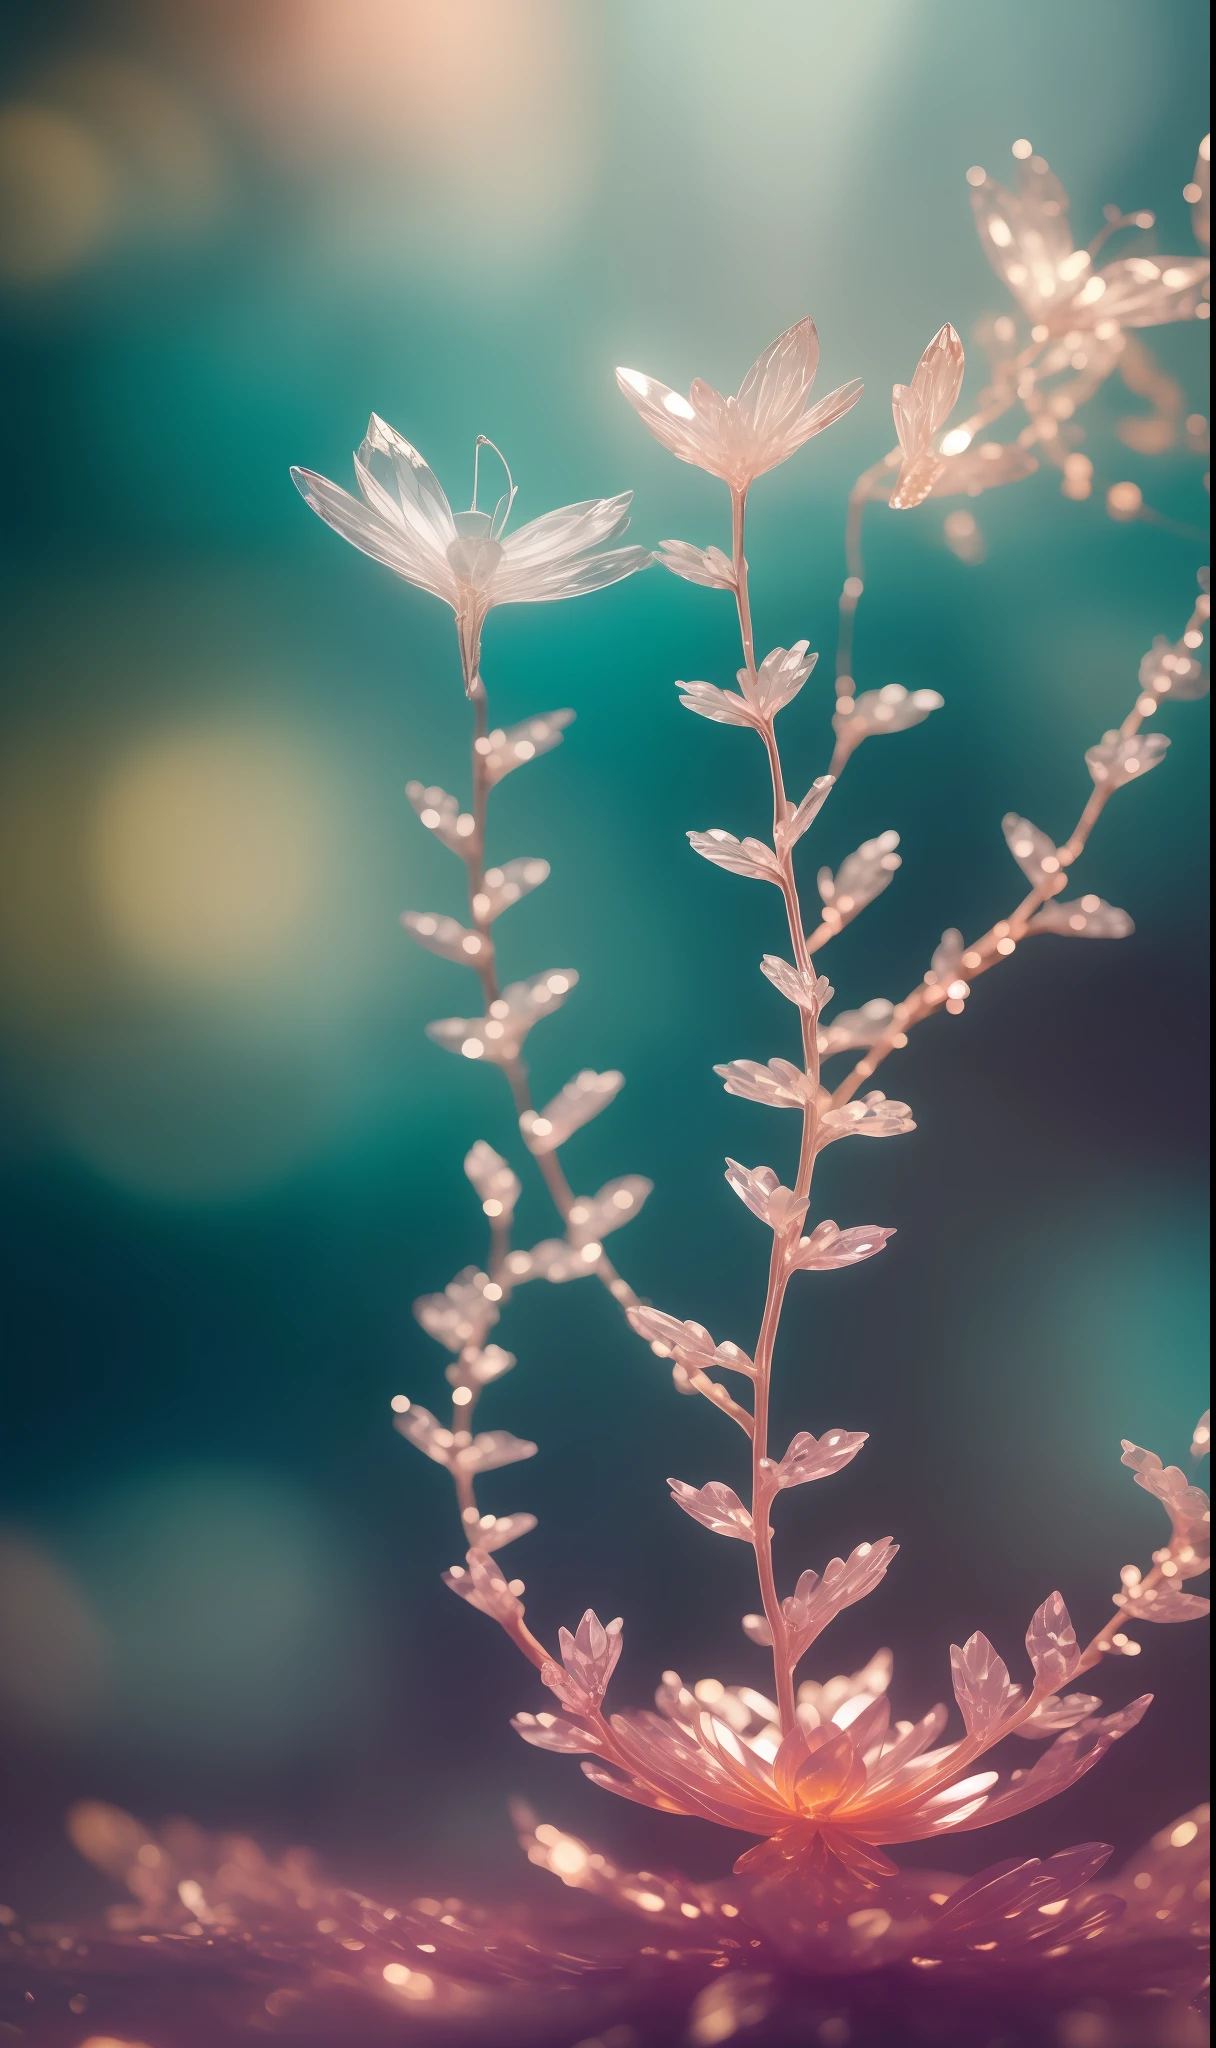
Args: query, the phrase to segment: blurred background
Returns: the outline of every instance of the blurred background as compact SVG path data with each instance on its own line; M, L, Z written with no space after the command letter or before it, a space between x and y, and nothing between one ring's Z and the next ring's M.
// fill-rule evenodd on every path
M517 517L632 485L637 540L726 541L725 492L654 445L612 387L614 363L733 388L761 345L807 311L822 333L822 388L864 376L863 404L756 491L749 546L762 647L806 636L824 657L785 730L795 788L825 767L846 490L892 440L887 395L939 324L1008 310L972 230L966 168L1009 174L1013 139L1028 136L1066 182L1081 243L1108 201L1157 213L1146 248L1194 250L1184 189L1205 127L1206 12L1196 0L997 4L575 0L48 0L0 8L0 292L4 497L0 959L4 980L4 1404L0 1603L6 1828L0 1894L25 1911L76 1910L97 1895L62 1835L63 1809L81 1795L315 1845L346 1879L492 1891L518 1872L504 1801L514 1791L625 1859L718 1872L736 1845L608 1800L506 1726L540 1691L499 1634L440 1587L459 1540L448 1482L390 1430L393 1393L439 1407L445 1356L415 1325L410 1302L485 1255L484 1223L459 1162L478 1136L518 1155L504 1086L424 1039L426 1020L476 1007L472 978L410 945L401 909L460 911L459 871L405 805L407 777L465 792L468 731L449 612L336 541L290 487L293 461L342 479L373 407L419 444L460 505L478 431L502 445L520 485ZM896 1146L834 1148L822 1174L831 1215L900 1227L880 1262L795 1289L785 1324L775 1429L867 1428L864 1458L783 1517L786 1572L890 1530L905 1547L884 1588L833 1628L819 1677L896 1647L898 1712L915 1716L948 1689L947 1645L982 1627L1015 1663L1029 1613L1058 1584L1088 1635L1125 1560L1145 1560L1164 1524L1118 1462L1121 1434L1181 1461L1203 1399L1204 704L1166 711L1171 757L1102 819L1082 879L1137 920L1122 946L1037 942L886 1069L920 1126ZM639 1293L748 1344L763 1296L764 1244L721 1180L723 1153L790 1167L792 1128L721 1093L712 1062L792 1052L791 1014L754 967L781 939L779 906L690 856L685 828L764 826L760 750L679 710L673 676L730 681L736 661L728 602L656 571L579 603L495 613L483 661L496 720L571 705L566 743L494 796L491 855L545 857L553 878L497 928L508 975L576 965L578 993L530 1042L538 1101L583 1066L625 1069L626 1091L563 1155L580 1191L630 1170L656 1183L646 1214L610 1247ZM1089 411L1092 496L1069 503L1053 470L975 504L986 559L956 560L939 509L870 517L858 684L940 688L947 708L911 734L863 748L816 830L806 874L893 826L905 859L895 883L824 960L845 1005L909 990L946 924L977 935L1022 893L998 821L1012 807L1062 836L1085 799L1084 748L1127 711L1153 634L1181 634L1204 559L1202 458L1131 451L1117 425L1138 403L1111 389ZM538 1513L540 1531L507 1554L546 1635L587 1607L627 1617L619 1696L643 1703L662 1668L765 1684L737 1617L755 1602L746 1564L671 1507L664 1475L738 1480L737 1445L703 1404L683 1400L600 1288L525 1288L495 1333L521 1360L481 1414L540 1443L540 1456L485 1483L490 1506ZM952 1851L956 1868L1098 1836L1126 1850L1202 1795L1203 1627L1151 1630L1142 1658L1102 1674L1112 1704L1152 1687L1149 1723L1063 1801ZM1205 329L1190 323L1146 338L1200 414ZM1108 518L1105 485L1137 481L1166 524ZM552 1227L529 1183L519 1241Z

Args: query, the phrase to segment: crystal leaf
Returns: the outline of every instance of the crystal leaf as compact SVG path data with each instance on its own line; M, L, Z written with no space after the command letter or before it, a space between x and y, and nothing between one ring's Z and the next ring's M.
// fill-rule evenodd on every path
M570 991L577 985L578 975L573 969L545 972L523 982L508 985L491 1006L488 1016L480 1018L446 1018L426 1026L428 1037L445 1049L472 1059L483 1058L498 1064L509 1064L517 1058L521 1045L533 1025L543 1016L561 1007Z
M806 1213L808 1201L779 1183L777 1175L767 1167L749 1169L728 1158L725 1177L732 1188L758 1218L780 1235L801 1223Z
M1107 789L1113 789L1141 776L1159 764L1170 744L1169 737L1159 732L1141 732L1130 737L1123 737L1117 729L1105 733L1101 743L1087 750L1085 760L1095 785Z
M722 1078L727 1093L770 1106L801 1108L812 1100L811 1082L799 1068L782 1059L772 1059L765 1065L746 1060L736 1060L713 1069Z
M469 1266L456 1276L442 1293L421 1297L412 1305L415 1317L426 1332L455 1353L469 1345L480 1346L487 1332L497 1321L502 1290L485 1273Z
M589 1121L611 1102L624 1084L624 1075L616 1071L600 1073L587 1069L575 1076L543 1110L524 1112L519 1119L521 1131L530 1150L538 1155L553 1151L566 1142L571 1134Z
M676 682L676 687L681 693L680 702L683 707L714 722L754 728L757 722L756 717L742 698L733 692L723 690L704 681Z
M690 832L686 835L695 851L712 863L746 878L767 880L780 886L780 871L776 855L771 847L753 838L738 839L720 828L712 828L707 833Z
M563 709L530 718L506 730L498 729L474 742L475 750L483 760L487 780L492 787L516 768L556 747L561 742L563 731L576 718L573 709Z
M594 1711L602 1699L621 1652L623 1622L618 1618L604 1626L593 1611L587 1609L575 1635L564 1628L559 1629L561 1667L548 1659L541 1667L541 1681L573 1712L587 1714Z
M518 1513L506 1516L478 1515L474 1512L464 1518L466 1530L479 1549L488 1552L495 1551L531 1532L537 1526L536 1517L528 1513Z
M1168 697L1173 701L1195 701L1207 695L1210 685L1208 674L1183 641L1171 643L1163 636L1156 636L1150 650L1141 661L1139 675L1141 689L1160 698Z
M562 1284L594 1272L598 1251L589 1259L564 1239L546 1239L534 1246L531 1251L512 1254L508 1263L515 1280L542 1279L554 1284Z
M909 692L903 685L891 684L875 691L868 691L840 701L832 721L838 744L838 759L847 759L860 743L870 736L906 730L918 724L945 703L943 697L933 689L919 689Z
M887 999L872 999L856 1011L842 1012L818 1032L818 1049L821 1060L844 1051L868 1049L878 1043L893 1022L894 1007Z
M755 1540L752 1517L732 1489L719 1482L709 1482L700 1489L677 1479L669 1478L668 1482L674 1499L691 1517L715 1533L749 1542Z
M469 1473L485 1472L528 1459L537 1453L536 1443L517 1438L509 1432L499 1430L479 1433L463 1444L458 1433L452 1459L454 1465Z
M508 1627L515 1625L523 1615L523 1606L489 1553L472 1547L467 1554L465 1566L455 1566L441 1575L445 1584L474 1607Z
M882 1091L875 1090L842 1106L826 1111L820 1120L821 1145L851 1135L884 1137L912 1132L916 1127L909 1106L905 1103L886 1098Z
M766 718L771 718L797 695L812 672L818 660L818 653L808 654L809 642L800 639L789 650L781 647L772 650L760 664L753 684L746 670L737 671L737 678L745 693Z
M481 891L473 898L472 905L475 915L486 921L493 921L506 909L541 885L550 875L550 866L545 860L529 857L520 857L486 870Z
M400 916L403 927L420 945L442 957L464 964L475 965L488 949L488 942L482 935L468 929L452 918L439 913L422 913L407 911Z
M481 1201L484 1213L494 1221L502 1220L510 1222L521 1191L521 1184L507 1162L486 1142L479 1140L471 1148L464 1160L464 1170Z
M1127 937L1134 932L1134 924L1128 913L1093 895L1065 903L1058 899L1043 906L1031 920L1028 929L1073 937L1116 939Z
M799 1432L792 1440L785 1454L775 1468L776 1486L781 1489L808 1483L836 1473L849 1463L868 1439L868 1434L831 1430L818 1439L808 1432Z
M1025 1721L1021 1722L1013 1732L1024 1739L1035 1740L1055 1735L1087 1718L1099 1709L1102 1703L1099 1697L1077 1693L1061 1697L1057 1695L1045 1699Z
M639 1335L652 1346L658 1356L673 1356L687 1366L702 1369L714 1366L750 1374L754 1368L751 1358L736 1345L728 1341L718 1344L704 1327L694 1322L684 1322L651 1307L636 1306L627 1310L628 1320Z
M410 1402L405 1409L394 1415L394 1428L431 1460L448 1468L453 1469L456 1436L452 1431L443 1426L431 1412L424 1407Z
M862 1226L840 1231L833 1221L823 1220L809 1236L802 1238L792 1253L792 1263L797 1270L827 1271L857 1264L877 1254L895 1232L893 1227Z
M779 850L785 852L795 845L814 821L834 786L835 778L829 774L817 778L806 795L790 816L778 825L776 836Z
M835 992L824 976L808 975L776 955L764 955L761 962L761 971L786 998L815 1017L832 999Z
M495 1344L481 1348L470 1344L462 1350L457 1360L445 1368L445 1377L451 1386L477 1390L501 1377L514 1368L517 1361L515 1355Z
M1158 1623L1173 1623L1203 1618L1210 1612L1210 1602L1207 1598L1188 1594L1171 1586L1154 1587L1142 1582L1128 1587L1114 1597L1115 1602L1129 1619Z
M607 1182L594 1196L580 1196L575 1199L567 1218L569 1242L577 1248L589 1249L592 1242L602 1238L630 1221L639 1213L654 1184L642 1176L628 1175Z
M713 545L703 550L690 543L677 540L668 540L660 543L655 559L674 574L694 583L709 587L732 590L736 587L732 562L720 549Z
M601 1746L597 1735L590 1729L559 1715L543 1712L536 1715L520 1713L513 1717L510 1724L516 1733L533 1746L562 1754L594 1753Z
M860 1544L845 1561L835 1556L826 1567L821 1577L810 1568L800 1575L793 1595L781 1603L790 1637L791 1660L796 1663L837 1614L867 1596L880 1583L899 1547L892 1539Z
M889 830L868 841L847 857L834 877L830 869L821 869L817 878L820 896L829 912L842 923L865 907L887 888L902 862L895 850L899 843L899 833Z
M949 992L953 984L962 977L964 944L962 933L956 928L948 928L942 935L941 940L932 957L931 965L924 978L927 986L945 986ZM964 980L963 993L967 989Z
M1002 820L1002 828L1010 851L1031 886L1047 895L1053 895L1065 886L1066 878L1054 841L1030 822L1014 813L1008 813Z
M428 787L415 780L406 784L406 795L420 822L451 850L463 858L475 829L475 821L471 813L461 811L458 800L436 785Z
M1007 1667L984 1634L976 1632L962 1648L952 1645L950 1654L955 1695L969 1735L988 1734L1015 1711L1024 1699L1022 1687L1011 1684Z
M1080 1662L1081 1655L1070 1616L1061 1595L1054 1591L1032 1617L1026 1640L1027 1651L1039 1683L1046 1685L1053 1691L1073 1677Z

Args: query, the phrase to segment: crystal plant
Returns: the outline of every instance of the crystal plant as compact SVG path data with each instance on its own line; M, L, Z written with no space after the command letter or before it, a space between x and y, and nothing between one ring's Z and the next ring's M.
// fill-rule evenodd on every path
M964 1009L974 980L1038 934L1123 938L1132 920L1094 894L1060 900L1099 816L1115 791L1159 765L1169 740L1142 727L1164 699L1201 696L1207 680L1195 657L1209 609L1202 593L1179 640L1153 643L1128 715L1085 754L1093 791L1061 841L1014 813L1002 825L1025 885L1015 906L972 943L947 929L913 992L828 1017L833 994L816 957L894 879L897 834L884 831L818 879L822 917L808 934L794 861L841 773L866 738L907 729L941 706L937 693L889 687L857 696L845 667L838 676L831 766L797 802L788 795L775 722L808 682L817 661L804 640L757 658L744 536L751 486L857 403L857 382L810 403L820 350L814 322L804 318L763 352L733 396L695 380L687 397L634 370L618 370L619 389L664 447L727 485L731 551L667 540L658 557L674 575L733 595L742 655L735 691L702 680L678 683L682 706L713 722L752 731L765 749L773 795L768 839L716 829L687 834L695 852L728 872L778 889L792 958L766 953L760 969L795 1010L799 1058L735 1059L717 1068L728 1094L796 1112L800 1142L789 1186L769 1167L727 1162L727 1181L770 1235L766 1301L752 1352L638 1300L605 1259L602 1236L638 1210L650 1186L632 1177L576 1199L555 1159L560 1144L617 1093L620 1075L579 1074L539 1113L532 1103L520 1051L530 1025L563 1000L577 978L566 970L500 989L490 926L499 911L548 872L537 860L485 868L486 797L500 775L557 743L569 713L551 713L506 733L488 730L479 641L490 604L592 589L645 564L641 549L587 553L622 530L624 498L565 509L501 539L514 489L488 514L455 515L418 454L376 420L355 462L364 505L313 476L296 477L309 502L345 536L452 605L474 718L472 811L438 789L409 788L419 818L467 864L471 927L439 913L406 913L405 927L428 948L476 969L486 1014L429 1026L438 1044L504 1068L524 1138L551 1191L566 1233L524 1252L509 1248L518 1178L484 1142L465 1161L492 1227L491 1260L415 1306L421 1325L454 1354L452 1427L398 1395L397 1428L454 1477L469 1547L446 1584L504 1628L536 1669L558 1708L517 1714L516 1731L534 1746L581 1756L596 1785L664 1812L701 1817L760 1837L734 1869L762 1892L788 1884L840 1901L899 1876L886 1847L986 1826L1050 1799L1080 1778L1143 1716L1150 1695L1108 1715L1092 1693L1067 1690L1110 1655L1138 1655L1130 1624L1194 1619L1209 1605L1181 1588L1208 1567L1208 1500L1174 1467L1127 1443L1123 1460L1166 1507L1172 1532L1146 1572L1125 1566L1111 1616L1083 1646L1058 1591L1041 1603L1026 1633L1031 1682L1020 1685L982 1633L950 1652L962 1736L942 1745L947 1708L892 1726L885 1652L852 1679L798 1683L798 1668L833 1618L880 1584L898 1548L883 1536L779 1589L773 1520L781 1493L832 1476L861 1451L864 1433L800 1431L782 1454L769 1441L770 1392L783 1305L796 1274L829 1272L876 1257L893 1232L810 1217L816 1169L824 1150L847 1136L892 1137L915 1128L909 1105L863 1087L920 1021ZM761 1611L742 1618L747 1637L772 1655L772 1693L664 1674L655 1713L606 1712L605 1695L621 1650L622 1624L587 1613L551 1654L526 1623L521 1581L507 1579L494 1553L535 1526L531 1515L483 1515L473 1494L476 1475L534 1453L506 1431L470 1432L479 1391L515 1362L487 1337L512 1286L532 1276L562 1281L590 1271L603 1278L683 1393L706 1397L748 1440L748 1485L670 1480L674 1502L711 1533L748 1544L755 1556ZM1004 247L999 230L1038 250L1035 361L1045 376L1055 338L1080 320L1116 361L1119 328L1197 309L1201 266L1146 270L1139 258L1095 272L1070 249L1057 187L1036 158L1020 203L985 183L976 206L990 248ZM1036 466L1024 446L968 453L975 429L947 429L965 377L963 344L946 324L892 397L898 448L865 476L854 514L882 475L891 508L910 512L934 496L1018 479ZM1012 1734L1050 1743L1037 1764L1008 1776L975 1765ZM527 1835L530 1854L579 1882L591 1852L547 1856L544 1834ZM856 1056L833 1089L821 1070L841 1054Z
M517 488L510 479L492 514L477 508L481 450L499 451L482 435L475 443L472 507L454 514L439 482L415 448L375 415L354 460L359 499L312 471L292 470L307 503L342 536L407 581L443 599L454 612L463 682L473 713L470 810L443 789L410 782L406 796L424 828L461 861L466 871L469 925L445 913L405 911L402 926L424 948L477 973L483 1015L439 1019L427 1028L439 1047L502 1070L511 1092L521 1135L551 1196L565 1234L527 1249L512 1248L512 1227L522 1184L506 1160L485 1141L474 1143L463 1164L491 1227L487 1270L467 1266L439 1293L418 1300L414 1314L427 1333L452 1353L450 1426L403 1395L394 1401L400 1433L452 1475L465 1532L485 1555L533 1529L534 1516L481 1514L475 1494L479 1474L533 1456L537 1446L502 1430L471 1432L481 1390L515 1366L514 1354L487 1340L514 1288L533 1277L559 1282L594 1274L623 1305L637 1299L603 1249L603 1238L639 1214L651 1184L638 1175L613 1180L591 1197L573 1194L557 1155L567 1138L610 1103L624 1082L621 1073L579 1072L542 1111L534 1106L522 1047L535 1024L561 1007L579 980L574 969L551 970L502 985L493 930L498 916L549 878L548 862L523 856L487 866L488 797L505 776L558 746L575 713L560 708L506 729L491 728L481 661L482 627L492 606L580 596L621 580L650 563L641 547L603 548L626 531L631 493L567 506L507 532ZM474 1565L467 1584L478 1583L482 1567Z

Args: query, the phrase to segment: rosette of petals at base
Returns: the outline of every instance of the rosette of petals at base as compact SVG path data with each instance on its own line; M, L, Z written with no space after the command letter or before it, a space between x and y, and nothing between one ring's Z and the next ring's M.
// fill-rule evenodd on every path
M810 1235L802 1238L789 1255L794 1270L817 1271L834 1270L862 1262L879 1253L895 1233L894 1227L861 1226L841 1231L833 1220L823 1220Z
M541 1680L568 1710L578 1714L592 1714L601 1702L621 1652L623 1621L619 1618L602 1625L593 1610L587 1609L575 1634L564 1628L559 1629L561 1666L548 1659L541 1667Z
M491 514L476 509L476 471L473 507L455 515L438 481L418 451L376 414L354 459L359 498L312 471L293 468L292 477L309 506L344 538L405 580L441 598L455 612L467 692L477 688L481 631L492 606L578 596L616 581L647 565L651 557L639 546L596 552L627 529L631 493L571 505L547 514L508 535L505 531L515 493L508 471L508 490ZM480 436L477 449L491 444Z
M800 1224L806 1215L808 1199L783 1186L772 1169L765 1167L749 1169L728 1157L725 1177L734 1191L752 1212L779 1235L785 1234Z
M1056 900L1044 905L1035 915L1027 928L1031 931L1052 933L1065 936L1104 939L1119 939L1131 935L1135 928L1129 913L1092 894L1067 902Z
M1142 732L1127 737L1115 729L1104 734L1102 741L1086 751L1085 761L1095 785L1104 789L1113 789L1141 777L1161 762L1170 744L1168 736L1159 732Z
M1207 286L1209 267L1205 259L1127 256L1096 271L1088 251L1075 248L1068 222L1068 195L1042 158L1033 155L1019 163L1019 190L1015 195L981 173L971 192L971 202L984 251L1026 316L1047 334L1153 326L1193 316Z
M902 861L896 850L899 844L899 832L888 830L865 842L846 858L834 876L829 867L821 869L817 877L818 890L825 907L824 923L831 925L843 924L863 909L888 887Z
M963 382L964 354L961 338L950 323L942 326L924 351L909 385L897 384L893 387L892 407L896 431L903 458L897 483L889 501L893 509L912 509L924 501L941 472L943 462L934 440L955 406Z
M1149 1703L1147 1695L1112 1716L1088 1717L1062 1731L1032 1768L1016 1770L1002 1785L999 1771L973 1769L977 1758L1013 1731L1017 1713L1007 1675L990 1648L976 1638L959 1654L959 1684L973 1728L962 1740L938 1748L947 1710L939 1706L916 1723L890 1724L885 1661L873 1687L837 1680L821 1690L841 1699L827 1721L811 1706L783 1738L771 1703L746 1690L705 1682L688 1691L671 1673L657 1695L658 1713L613 1714L611 1769L594 1761L584 1771L600 1787L661 1810L683 1812L770 1838L740 1861L745 1870L781 1862L796 1834L804 1852L818 1839L837 1866L872 1876L888 1867L877 1846L975 1829L1032 1808L1075 1784L1139 1720ZM791 1656L800 1657L833 1614L877 1585L895 1549L888 1539L831 1562L822 1578L807 1572L783 1612Z
M840 387L812 408L807 403L818 365L819 345L815 323L808 317L795 324L764 350L746 375L737 395L725 396L699 378L693 382L687 398L639 371L621 368L616 373L620 389L654 437L681 460L704 469L728 483L735 491L745 491L754 479L788 459L803 443L841 418L862 395L858 380Z
M1067 878L1054 841L1027 819L1010 812L1002 818L1002 829L1010 852L1033 888L1047 895L1057 894L1066 884Z
M819 1121L817 1150L846 1136L886 1137L915 1131L916 1125L907 1103L886 1098L882 1091L873 1090L863 1097L824 1112Z
M934 711L943 707L944 699L936 690L926 688L910 691L898 684L889 684L879 689L839 700L832 722L837 738L837 761L842 762L868 737L907 730L922 722Z
M472 1059L484 1058L494 1064L509 1064L517 1058L523 1041L536 1022L560 1008L579 979L576 970L552 970L504 987L502 994L491 1003L487 1016L472 1019L455 1017L438 1020L426 1026L427 1035L442 1048Z

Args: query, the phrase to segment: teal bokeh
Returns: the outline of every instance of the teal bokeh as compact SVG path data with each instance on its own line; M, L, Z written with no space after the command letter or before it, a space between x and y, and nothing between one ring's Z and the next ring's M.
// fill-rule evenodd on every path
M58 1812L84 1793L312 1838L353 1869L406 1862L433 1888L512 1857L502 1797L515 1787L626 1853L717 1868L722 1850L694 1827L677 1840L515 1744L504 1722L535 1690L492 1634L437 1586L457 1536L445 1484L387 1429L392 1393L438 1403L443 1359L412 1322L409 1303L485 1250L460 1163L469 1142L514 1137L498 1078L429 1045L424 1022L476 1005L471 978L409 945L401 908L459 910L458 871L404 804L407 777L465 789L468 728L449 613L336 541L291 490L291 462L342 478L373 407L420 445L458 503L483 431L509 454L521 517L632 485L635 539L727 540L725 491L651 443L612 386L614 363L733 387L762 344L808 310L820 325L823 387L864 376L863 403L755 492L748 543L761 645L809 638L822 668L783 720L793 786L824 770L846 491L892 440L886 396L938 325L1004 309L971 225L964 173L1028 134L1062 175L1083 241L1109 201L1156 210L1155 247L1193 248L1183 188L1204 128L1205 11L1104 0L970 7L948 0L570 7L463 8L318 5L274 10L18 9L0 117L0 171L33 222L3 253L6 687L0 909L7 996L8 1520L64 1591L52 1625L14 1595L15 1649L41 1679L11 1704L10 1785L23 1883L63 1888ZM902 1662L901 1713L941 1695L947 1642L982 1626L1007 1652L1051 1585L1095 1626L1115 1568L1157 1541L1155 1510L1116 1462L1123 1433L1177 1459L1202 1405L1204 706L1176 707L1168 763L1103 819L1083 882L1133 913L1138 935L1119 947L1044 940L979 987L964 1016L927 1026L888 1074L920 1126L896 1147L838 1147L825 1164L830 1214L900 1228L873 1267L807 1282L787 1317L776 1428L866 1427L872 1442L832 1495L789 1512L790 1569L890 1529L905 1547L886 1589L839 1625L839 1667L890 1638ZM674 676L729 682L736 661L730 603L653 571L593 598L493 615L483 665L498 722L567 703L579 714L562 747L494 795L491 851L550 859L552 879L499 927L508 975L575 965L580 990L530 1046L541 1099L582 1066L623 1068L629 1085L566 1155L580 1188L632 1170L656 1182L647 1213L612 1248L639 1293L746 1343L763 1292L762 1245L721 1180L722 1154L789 1165L784 1121L721 1095L714 1062L792 1052L788 1011L754 967L782 939L777 899L692 859L686 828L762 829L766 778L759 748L679 710ZM1152 635L1182 631L1204 553L1199 459L1130 454L1115 427L1136 402L1104 392L1086 418L1099 489L1073 505L1050 471L976 504L987 560L967 568L943 544L940 512L869 515L858 681L940 689L947 707L915 732L863 748L806 844L806 877L889 825L902 833L902 873L824 962L846 1005L911 988L945 925L980 931L1018 895L998 820L1012 807L1063 833L1085 797L1084 748L1125 712ZM546 1630L591 1606L627 1616L622 1685L641 1700L663 1666L763 1682L737 1617L753 1601L744 1566L670 1509L664 1475L732 1478L734 1453L590 1285L524 1291L498 1333L521 1360L486 1416L540 1442L541 1457L486 1487L495 1509L534 1508L542 1527L513 1557ZM1198 1796L1200 1631L1158 1630L1133 1674L1160 1694L1149 1727L1065 1802L977 1857L1101 1836L1127 1847ZM131 1565L133 1500L158 1503L143 1538L154 1549L180 1495L205 1558L180 1573ZM1200 412L1203 331L1194 324L1148 337ZM1111 523L1101 487L1126 476L1169 524ZM198 1713L181 1708L199 1652L180 1598L220 1664ZM248 1648L262 1602L284 1606L283 1637ZM89 1711L57 1718L56 1697L88 1674ZM520 1240L551 1227L530 1191Z

